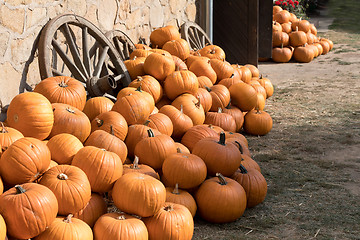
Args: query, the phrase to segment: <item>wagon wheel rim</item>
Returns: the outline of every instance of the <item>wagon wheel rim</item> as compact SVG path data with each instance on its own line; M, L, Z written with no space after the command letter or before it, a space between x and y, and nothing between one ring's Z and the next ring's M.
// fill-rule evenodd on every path
M135 44L134 43L127 34L122 31L118 30L111 30L107 32L106 31L105 35L113 44L116 49L119 53L122 60L123 61L130 59L130 55L135 48Z
M51 19L45 26L41 32L38 47L39 56L38 58L40 74L42 79L54 76L69 76L75 78L83 84L87 91L89 97L102 96L107 96L113 99L121 88L126 87L131 81L130 75L121 59L120 55L111 42L96 26L84 18L73 14L64 14Z
M190 46L191 50L192 50L196 51L201 49L207 45L211 45L212 44L210 39L207 35L205 31L197 24L193 22L187 22L183 24L182 25L180 30L181 34L181 37L187 41Z

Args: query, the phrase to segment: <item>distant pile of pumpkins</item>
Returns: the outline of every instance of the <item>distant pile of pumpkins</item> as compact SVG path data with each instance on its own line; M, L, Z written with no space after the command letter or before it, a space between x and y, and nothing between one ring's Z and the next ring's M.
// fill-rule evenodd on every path
M312 24L308 21L297 18L295 14L283 9L279 6L273 6L272 44L273 47L272 52L272 61L282 63L288 62L292 59L297 62L306 63L310 62L315 58L321 55L327 54L333 47L333 43L331 40L317 36L317 30L314 24Z

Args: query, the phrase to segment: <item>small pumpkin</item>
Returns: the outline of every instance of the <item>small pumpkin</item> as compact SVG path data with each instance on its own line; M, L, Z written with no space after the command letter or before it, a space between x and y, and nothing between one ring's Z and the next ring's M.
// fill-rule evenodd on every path
M173 124L171 119L165 114L158 112L159 113L151 114L149 117L148 122L149 120L148 126L154 129L156 129L163 134L170 136L173 134Z
M258 110L252 110L248 112L247 113L244 118L244 130L248 133L254 135L265 135L271 131L273 122L271 117L267 112Z
M76 137L74 135L67 133L63 133L56 135L50 139L47 143L47 147L48 147L51 153L51 159L58 163L59 164L71 164L72 160L75 155L83 146L82 142Z
M181 138L185 133L185 132L193 126L193 123L190 117L185 114L184 114L182 105L181 107L180 105L180 110L175 107L171 105L165 105L159 109L159 113L160 113L164 114L169 117L173 125L173 131L171 136L177 139Z
M185 39L178 39L174 40L171 40L167 42L163 45L162 49L167 51L172 55L174 55L178 57L182 60L183 60L187 59L190 55L190 47L188 43Z
M281 24L284 23L289 22L290 20L290 16L291 18L289 11L286 10L282 10L274 14L274 20Z
M200 98L200 104L201 104L203 108L205 113L206 113L211 110L212 104L212 96L208 90L206 89L208 88L199 88L196 93L195 95L199 100Z
M198 51L201 56L207 57L211 59L218 59L223 61L224 59L225 61L225 54L224 50L220 47L216 45L207 45Z
M181 38L178 28L172 25L166 25L168 26L161 27L156 29L150 33L150 41L153 47L157 46L160 48L162 48L165 43L172 40L177 40Z
M176 108L180 110L182 105L183 107L183 111L186 115L190 117L194 125L204 124L203 123L205 119L205 113L203 108L200 102L201 101L191 94L186 93L179 96L170 104L176 107Z
M209 92L212 98L212 104L210 110L211 111L216 112L214 111L218 111L219 108L225 108L230 102L230 93L229 89L226 86L218 84L216 85L215 85L210 88L206 88Z
M226 114L228 113L223 113L222 108L219 108L217 112L207 112L204 124L210 124L221 127L223 130L228 131L236 131L236 124L235 120L232 115Z
M185 93L189 93L195 95L199 87L199 82L198 84L197 76L192 72L188 70L183 70L181 71L175 71L167 76L164 83L164 89L166 93L166 95L169 99L173 100L180 95Z
M195 144L200 140L204 138L211 137L218 137L218 135L216 131L206 125L198 125L191 127L183 136L180 142L184 145L192 152L193 149Z
M237 107L230 104L223 109L222 110L223 113L226 113L230 115L234 118L236 125L235 132L239 132L242 128L244 120L244 115L242 111Z
M78 219L82 220L88 224L91 228L93 228L95 223L99 217L107 213L107 205L104 198L100 195L96 193L92 193L89 201L85 207L78 212L74 214L74 217Z
M283 63L288 62L291 60L293 53L291 49L287 47L284 47L284 45L279 46L281 47L276 47L272 49L272 59L273 61Z
M257 94L255 90L252 86L245 83L237 83L233 85L232 85L229 90L232 101L232 104L240 108L241 111L249 111L255 107L257 102Z
M211 63L210 59L209 59L205 61L203 60L196 60L190 65L189 70L195 74L198 77L204 76L210 79L212 84L215 84L217 80L217 75L215 71L211 65ZM210 87L209 85L208 87Z
M165 80L166 77L170 74L175 71L175 63L171 56L166 56L166 54L152 53L145 60L144 65L144 69L146 74L149 74L154 77L161 82Z
M107 132L108 133L112 134L112 133L121 140L124 141L127 135L128 131L128 124L125 118L119 113L115 111L108 111L110 112L105 112L100 114L93 119L91 123L91 131L92 133L97 130L102 130Z
M293 58L297 61L302 63L306 63L311 62L314 58L314 54L313 49L306 45L302 46L300 46L295 48L293 55Z
M300 46L305 44L306 42L307 44L307 37L305 32L297 30L299 29L297 28L296 30L289 34L290 45L294 47Z
M15 129L10 127L5 127L4 123L2 122L0 122L1 126L0 135L0 158L3 152L13 143L17 140L24 137L22 133Z
M185 190L180 189L178 188L178 184L175 184L175 187L166 187L166 202L169 202L179 204L184 206L187 207L193 217L195 216L197 210L197 206L194 198L190 193Z
M125 164L123 167L123 175L124 175L131 172L137 172L151 176L159 180L160 180L159 174L151 167L149 165L143 164L139 164L139 157L137 156L136 155L132 164Z
M84 107L83 111L88 117L91 122L95 117L104 112L107 112L111 110L114 104L109 98L101 96L97 96L99 97L95 97L88 99Z
M131 79L133 80L137 78L138 76L142 76L145 75L144 66L144 64L146 57L140 57L134 56L134 57L124 61L124 64L129 73Z
M229 78L234 72L234 70L230 63L217 59L210 59L210 63L215 72L216 72L217 78L216 82L218 82L225 78Z
M175 66L175 70L179 71L184 70L188 70L188 68L186 64L183 60L176 56L172 55L173 61L174 59Z
M153 98L156 104L162 98L163 94L163 88L157 80L153 77L149 75L145 75L143 76L139 76L129 84L129 87L139 88L141 85L141 89L146 92L150 94Z

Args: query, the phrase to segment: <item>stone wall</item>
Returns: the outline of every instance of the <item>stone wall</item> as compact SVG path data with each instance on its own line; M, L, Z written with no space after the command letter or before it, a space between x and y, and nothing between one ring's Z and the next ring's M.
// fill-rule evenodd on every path
M84 17L100 28L104 33L109 30L116 29L124 31L135 43L141 37L145 38L147 42L152 29L169 24L176 25L177 20L181 23L188 21L195 21L196 13L196 0L0 0L0 100L3 106L7 105L15 95L25 91L31 91L36 84L40 81L39 69L37 55L37 41L42 27L52 18L63 13L74 13Z

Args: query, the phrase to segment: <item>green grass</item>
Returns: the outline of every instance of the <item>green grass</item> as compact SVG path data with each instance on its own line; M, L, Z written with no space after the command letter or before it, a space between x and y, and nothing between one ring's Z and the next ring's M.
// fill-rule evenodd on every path
M360 5L358 0L330 0L329 5L329 12L330 16L335 18L333 24L329 27L332 29L339 31L343 31L351 33L360 33L360 24L358 24L360 20Z

